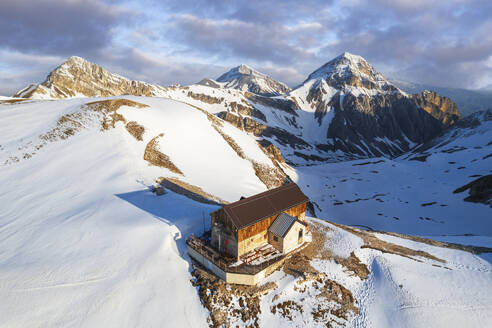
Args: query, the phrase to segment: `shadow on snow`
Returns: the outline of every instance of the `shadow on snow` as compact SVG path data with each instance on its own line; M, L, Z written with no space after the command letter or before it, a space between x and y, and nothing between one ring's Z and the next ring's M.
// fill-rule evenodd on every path
M141 210L149 214L156 219L171 226L175 226L180 231L173 236L180 255L183 258L188 259L185 240L192 234L200 235L206 230L210 230L210 212L217 210L220 206L200 203L184 196L167 190L166 194L158 196L151 191L150 188L119 194L115 194L115 196L127 202Z

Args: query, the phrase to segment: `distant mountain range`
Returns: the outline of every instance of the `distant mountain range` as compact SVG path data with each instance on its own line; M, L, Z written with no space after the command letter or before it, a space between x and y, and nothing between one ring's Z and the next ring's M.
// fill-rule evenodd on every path
M278 81L245 65L236 66L216 79L204 79L195 85L166 87L139 81L133 81L108 71L103 68L80 57L72 57L53 70L42 83L30 85L16 93L15 97L38 99L57 99L79 97L103 97L125 95L166 97L206 109L222 119L260 138L264 144L275 144L282 148L282 152L293 162L320 161L379 156L396 156L409 150L414 146L428 141L461 118L455 102L434 92L423 91L413 95L404 92L378 72L362 57L348 53L344 53L312 72L301 85L293 89Z

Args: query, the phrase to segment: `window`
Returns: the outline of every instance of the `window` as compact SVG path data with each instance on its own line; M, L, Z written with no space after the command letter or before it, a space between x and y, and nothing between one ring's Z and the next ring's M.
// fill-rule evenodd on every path
M278 242L278 237L274 235L273 238L275 242Z
M301 229L300 228L298 237L300 240L303 236L303 230Z

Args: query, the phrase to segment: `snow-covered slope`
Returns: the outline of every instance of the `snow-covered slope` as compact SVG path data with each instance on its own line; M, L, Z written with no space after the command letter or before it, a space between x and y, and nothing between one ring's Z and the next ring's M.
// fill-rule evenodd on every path
M468 117L439 137L407 154L394 159L383 158L326 164L297 168L299 182L307 194L318 205L320 215L329 217L337 222L366 227L377 230L392 231L421 235L462 235L467 234L492 236L491 208L485 204L465 202L467 193L453 193L456 189L480 177L492 174L492 116L490 112L478 112Z
M492 247L492 229L485 219L491 209L482 204L464 203L461 195L451 194L454 187L467 182L467 175L487 173L491 158L474 161L489 152L490 127L483 125L483 132L459 139L470 147L463 151L434 153L423 162L402 158L369 164L359 161L291 168L258 146L256 137L210 114L221 109L213 101L202 108L200 99L190 105L165 98L124 96L108 98L80 98L64 100L27 100L0 104L0 300L0 326L15 327L91 327L101 325L112 327L207 327L210 314L201 303L197 289L190 283L192 267L183 240L192 233L201 233L209 225L208 214L218 206L192 200L196 195L217 201L232 201L267 189L265 174L275 182L283 169L314 202L318 217L341 223L364 225L379 229L425 235L475 233L475 236L438 236L458 243ZM492 258L466 251L434 246L384 234L373 235L378 239L404 248L383 244L384 248L363 232L310 218L310 223L324 225L320 256L308 262L320 274L321 284L279 271L267 279L277 287L259 298L260 313L257 318L260 327L325 326L367 327L418 326L447 327L454 324L483 328L491 319ZM182 187L158 197L149 188L159 176ZM327 294L318 295L329 286L337 296L340 291L358 310L336 311L341 305ZM239 297L231 297L229 319L242 327L252 324L252 319L244 323L232 308L243 309ZM247 98L239 90L224 90L214 95L227 97L246 107ZM265 110L266 121L281 123L283 113ZM345 257L359 269L367 267L367 275L353 272ZM178 88L172 91L187 97L186 91L198 92L198 86L186 90ZM370 199L347 203L357 197ZM436 165L450 171L440 173ZM344 201L343 205L334 205L335 200ZM424 201L439 203L421 206Z
M0 104L1 157L0 178L2 185L0 200L0 299L0 326L91 326L103 324L110 326L156 326L205 327L207 315L189 281L189 265L184 252L183 237L203 227L202 217L218 207L200 203L170 191L159 198L148 189L160 175L185 182L191 191L230 201L266 190L266 186L256 175L254 164L277 169L272 161L262 150L253 138L224 122L218 123L199 109L169 99L125 97L126 101L117 106L122 98L102 98L49 101L30 100L15 104ZM165 167L151 165L144 158L151 140L158 140L158 150L183 173L178 174ZM140 140L125 129L125 123L134 122L145 128ZM236 148L232 148L225 136L234 141ZM118 107L116 111L106 111Z
M330 279L350 290L356 301L359 311L358 315L345 317L340 309L334 306L330 311L323 312L323 308L330 308L319 295L323 293L323 284L317 284L310 281L302 282L282 272L271 279L280 286L279 290L266 295L262 301L261 324L265 326L288 327L324 327L328 323L334 327L455 327L463 326L480 327L488 324L492 319L490 312L491 264L485 259L469 253L430 245L383 234L359 234L319 220L311 219L311 222L319 224L324 227L326 253L320 258L310 262L314 270L325 274L325 287ZM375 242L383 241L407 248L406 253L397 254L374 249L366 240L366 236L376 236ZM281 313L271 314L271 306L290 300L300 307L291 306L291 322ZM360 260L370 272L367 278L354 267L340 260L336 261L328 259L336 256ZM410 255L414 251L423 251L437 259L432 259ZM338 296L339 292L334 285L330 293ZM333 250L337 250L338 254L330 254ZM335 297L332 304L337 302Z
M256 142L255 138L200 109L180 102L159 98L126 97L122 98L107 98L79 99L52 101L25 101L16 105L8 104L2 106L2 119L0 125L3 134L0 152L0 162L8 165L44 154L49 149L58 141L71 141L72 136L92 130L98 138L104 138L105 134L96 130L117 128L130 156L134 158L135 169L142 173L140 179L148 184L160 176L175 178L195 186L199 186L205 191L225 201L234 201L245 195L250 195L264 190L268 184L259 171L261 169L281 174L281 170L265 150ZM135 127L143 130L139 140L130 133L131 127L130 121ZM234 181L242 187L231 185L229 181Z

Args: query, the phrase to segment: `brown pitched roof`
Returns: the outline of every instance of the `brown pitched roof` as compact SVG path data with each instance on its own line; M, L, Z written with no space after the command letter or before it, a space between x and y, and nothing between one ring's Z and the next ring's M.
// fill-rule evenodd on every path
M290 183L283 186L263 192L247 198L242 199L236 202L225 205L223 208L225 212L231 219L237 229L241 229L253 224L261 220L279 213L290 208L309 201L309 200L295 183Z

